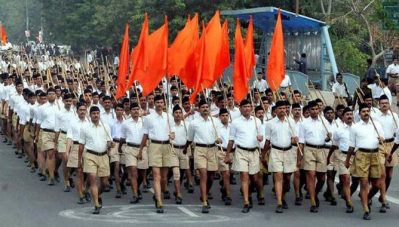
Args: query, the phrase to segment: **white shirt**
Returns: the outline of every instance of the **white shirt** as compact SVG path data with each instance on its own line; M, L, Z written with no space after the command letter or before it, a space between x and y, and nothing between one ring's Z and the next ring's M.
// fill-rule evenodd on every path
M85 149L100 153L105 152L107 149L107 141L111 141L110 134L110 129L108 125L101 124L100 121L97 127L94 123L90 122L86 122L81 128L79 142L80 144L84 144Z
M222 140L222 148L227 148L227 147L229 140L229 135L231 127L230 124L224 125L221 123L220 123L218 128L218 132L221 140Z
M345 87L344 83L341 84L337 82L335 82L332 87L332 91L334 95L335 96L342 97L346 97L348 96L346 91L346 87Z
M76 116L76 114L73 110L73 106L71 106L69 111L64 108L63 108L58 112L57 117L57 123L55 129L56 132L61 132L59 131L67 132L68 128L69 123L70 124L72 118Z
M268 84L267 84L266 80L262 79L260 81L257 79L255 80L254 81L252 87L252 88L256 88L260 91L258 92L263 92L268 88Z
M120 140L118 139L123 138L122 135L122 126L124 122L123 117L121 121L120 121L116 118L115 118L112 123L111 128L110 126L111 132L111 137L114 139Z
M256 137L259 135L262 135L262 131L261 122L258 118L254 118L252 115L248 119L243 116L241 116L232 121L230 135L230 140L234 140L234 144L247 148L255 148L259 146L259 142L258 142Z
M372 119L378 121L381 125L384 132L384 138L386 139L390 139L394 138L394 133L395 133L399 123L399 119L397 114L392 112L393 113L393 117L390 111L388 110L386 114L385 114L380 111L378 115L374 118ZM395 117L395 121L394 119Z
M232 120L236 119L237 117L241 116L241 112L240 112L239 108L234 106L231 110L228 106L227 109L228 111Z
M212 118L213 120L213 124L210 115L206 120L201 116L199 116L192 121L189 126L188 135L188 139L189 141L193 141L194 143L205 144L214 144L217 138L214 125L217 129L219 120L216 118Z
M116 118L116 116L112 108L109 112L104 111L100 112L100 118L102 122L102 123L107 124L110 128L113 122Z
M121 132L121 138L125 138L127 143L140 144L141 144L143 135L143 120L140 116L136 122L133 118L132 118L125 120L122 125Z
M283 80L280 85L281 88L286 88L290 86L291 86L291 81L289 76L287 75L286 74Z
M182 120L178 125L174 120L172 123L171 121L171 133L172 131L175 135L175 139L171 141L174 145L181 146L186 144L187 140L187 131L189 127L189 123L185 122L185 124Z
M378 148L379 145L378 136L372 123L370 119L366 124L362 119L360 122L356 124L351 128L350 141L350 147L355 147L367 149L374 149ZM381 137L384 137L384 133L381 125L378 121L374 121L375 126L378 132Z
M341 152L342 151L346 152L349 150L350 142L350 135L351 129L354 125L354 123L350 126L346 124L345 124L341 127L337 128L333 133L333 144L337 146Z
M77 116L74 115L70 120L70 123L68 124L67 137L69 139L76 142L79 141L80 137L81 128L90 122L85 118L82 120Z
M320 116L315 120L310 117L303 120L299 127L299 133L298 135L299 139L299 143L305 144L308 143L314 145L318 145L320 146L325 144L325 140L327 136L327 132L321 120ZM329 125L328 125L327 121L323 121L330 133L331 131L332 130L328 129Z
M290 126L294 125L294 122L290 119L285 119L282 121L277 117L276 117L271 120L267 122L266 126L265 135L266 140L269 140L273 146L274 145L283 148L291 146L291 138L295 136L292 131L290 127Z
M52 103L48 102L39 107L37 117L37 124L40 124L40 128L43 129L55 130L57 122L57 116L59 112L59 110L56 103L54 102Z
M19 114L18 113L19 119L19 124L24 125L26 125L30 120L30 104L27 102L25 101L20 103Z
M382 88L379 86L378 86L375 83L367 85L367 86L370 90L371 88L372 94L373 99L380 98L382 92Z
M386 71L387 75L388 73L391 74L399 74L399 64L396 64L396 65L392 63L392 64L389 65Z
M153 140L164 141L168 141L169 139L169 131L168 118L167 113L163 112L162 113L161 115L156 112L150 114L145 117L143 125L144 134L148 134L149 138L149 139Z

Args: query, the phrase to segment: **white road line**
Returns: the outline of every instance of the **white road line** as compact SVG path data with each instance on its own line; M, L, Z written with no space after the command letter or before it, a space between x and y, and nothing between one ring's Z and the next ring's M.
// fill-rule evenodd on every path
M184 213L190 216L191 217L200 217L194 213L186 208L181 206L177 206L178 209Z
M386 195L386 198L388 201L397 205L399 205L399 199L397 198ZM339 183L339 179L336 178L335 181L337 183ZM375 197L378 197L380 195L379 192L378 192ZM359 189L355 190L359 192L360 190L360 184L358 188Z

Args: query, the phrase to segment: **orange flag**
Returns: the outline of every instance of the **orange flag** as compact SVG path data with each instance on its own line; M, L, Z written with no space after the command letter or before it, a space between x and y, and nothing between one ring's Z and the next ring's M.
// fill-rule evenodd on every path
M245 98L248 93L248 77L247 73L248 73L246 61L245 50L244 44L241 32L241 28L239 20L237 19L236 29L235 34L235 48L234 63L233 78L234 94L234 98L236 102L240 102L241 100Z
M146 49L148 40L148 21L147 14L145 14L144 20L140 36L138 42L136 46L133 50L131 55L132 67L130 71L128 83L125 92L126 90L131 88L133 84L136 79L136 74L139 69L144 70L148 69L148 61L146 53Z
M7 41L7 36L6 32L5 27L4 25L1 25L1 31L0 29L1 33L1 43L2 45L6 45Z
M271 45L269 58L267 64L267 80L270 87L272 91L276 91L279 87L285 76L285 67L284 50L283 35L283 31L281 17L281 11L279 10L276 24L273 36Z
M193 58L192 62L194 62L195 66L195 73L197 74L193 74L194 76L192 79L192 84L195 85L194 90L190 97L190 103L194 105L196 98L197 94L203 89L203 84L201 84L202 75L203 75L205 55L206 41L206 29L204 23L202 23L202 34L195 51L195 54L191 57Z
M246 62L247 62L247 68L248 72L247 76L249 77L248 80L249 80L252 78L254 70L255 65L256 65L254 49L254 43L253 39L254 34L253 25L253 20L251 15L250 17L249 23L248 27L245 41L244 45Z
M230 49L229 44L228 27L228 23L226 19L222 27L222 40L221 47L219 55L219 61L217 65L216 66L215 74L216 76L216 80L221 77L224 71L230 64Z
M166 16L164 25L159 28L151 34L148 38L148 44L152 46L145 49L148 58L148 63L149 67L145 70L139 69L137 73L136 78L140 83L143 89L143 95L146 96L152 92L162 79L167 73L167 67L168 45L168 21Z
M119 99L125 95L126 89L126 80L129 69L129 54L130 56L129 49L129 26L130 25L126 24L124 36L123 40L120 54L119 59L118 77L117 82L117 86L116 99Z
M192 19L188 19L185 26L177 35L174 41L168 50L168 76L176 75L180 75L179 76L185 84L188 79L186 75L181 75L183 70L186 65L189 58L193 53L196 47L199 38L198 29L199 29L198 22L198 13Z

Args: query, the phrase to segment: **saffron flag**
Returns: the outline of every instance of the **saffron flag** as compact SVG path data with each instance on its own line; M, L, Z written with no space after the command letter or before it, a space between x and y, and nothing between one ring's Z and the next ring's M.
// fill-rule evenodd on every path
M245 98L248 93L248 77L247 73L248 73L246 61L245 50L244 44L241 32L241 28L239 20L237 18L237 21L235 33L235 50L234 61L233 78L234 94L234 98L236 102L240 102L241 100Z
M127 86L126 80L129 69L129 55L130 57L129 48L129 26L130 25L126 24L124 36L120 53L119 60L120 58L118 71L117 86L116 99L119 99L125 95L126 89L126 84Z
M151 48L146 48L145 51L148 58L148 65L151 66L145 69L147 70L138 69L137 73L136 78L140 83L143 89L143 95L146 96L152 92L167 73L167 69L168 43L168 21L166 16L165 21L163 25L151 34L148 38L148 45L151 45Z
M244 44L245 56L247 64L247 69L248 71L247 76L249 77L248 80L249 80L252 78L254 70L255 65L256 65L254 49L254 39L253 20L251 15L250 18L249 23L246 35L245 43Z
M269 58L267 64L267 80L270 87L272 91L276 91L279 87L285 76L285 66L284 51L283 32L281 16L281 12L279 9L278 13L277 20L273 36L271 45Z
M1 43L2 45L6 45L7 43L7 34L5 28L5 26L3 25L1 25L1 30L0 28L1 34Z
M143 24L138 43L132 52L131 57L132 66L130 71L128 83L125 91L123 92L126 92L126 90L131 88L135 80L136 74L139 68L140 69L144 71L147 70L148 66L148 61L146 53L146 49L148 40L148 22L147 13L144 18L144 20Z
M222 76L224 71L230 64L230 49L229 44L228 27L228 23L226 19L222 27L222 38L221 47L219 55L218 63L216 66L215 74L216 78L216 80Z

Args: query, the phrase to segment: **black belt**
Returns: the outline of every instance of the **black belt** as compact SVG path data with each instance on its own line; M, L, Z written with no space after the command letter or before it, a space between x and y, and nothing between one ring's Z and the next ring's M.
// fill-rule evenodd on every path
M149 140L152 142L150 143L161 144L169 144L170 143L169 140L165 141L153 140Z
M211 148L217 146L214 144L206 144L196 143L196 146L201 147Z
M286 147L282 148L284 147L280 147L278 146L272 145L272 148L279 150L284 151L290 150L292 147L293 146Z
M127 144L128 147L140 148L140 144L128 143Z
M292 143L291 146L295 147L299 146L295 143Z
M369 153L374 153L378 152L378 148L374 149L370 149L361 148L357 149L362 152Z
M77 141L73 141L73 145L74 143L75 145L80 143Z
M340 151L344 154L347 154L349 152L347 151L342 151L342 150Z
M330 149L331 147L332 146L324 145L323 148L326 149Z
M54 130L42 128L42 131L47 132L49 132L54 133L55 131Z
M385 143L389 143L394 141L394 138L389 138L391 139L385 139L384 141Z
M243 147L239 145L236 146L239 148L239 149L251 152L257 151L255 150L259 149L257 147L253 148L249 148Z
M222 147L224 148L221 149L225 152L227 152L227 148ZM235 150L235 148L233 148L232 147L231 152L234 152Z
M113 139L113 141L119 143L121 141L118 139Z
M173 144L173 148L178 149L182 149L186 146L184 145L179 145Z
M60 133L67 134L67 132L62 130L60 130Z
M306 146L313 148L320 149L324 148L324 145L315 145L306 143Z
M103 156L107 154L107 151L101 152L102 153L97 152L87 149L86 152L87 152L94 155L99 156Z

